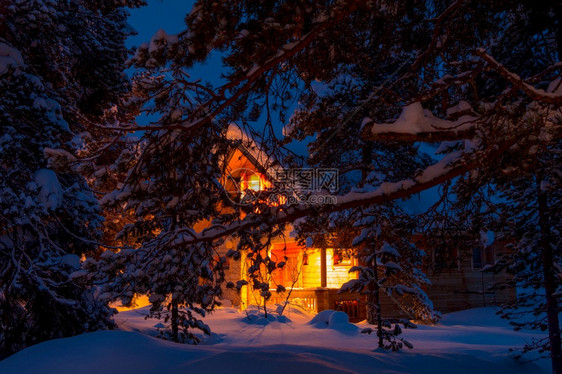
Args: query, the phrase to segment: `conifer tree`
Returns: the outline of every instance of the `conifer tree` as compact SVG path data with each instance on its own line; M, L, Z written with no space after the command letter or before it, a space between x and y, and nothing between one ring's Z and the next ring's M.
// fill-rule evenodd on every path
M217 242L209 241L183 246L181 241L197 233L236 215L219 216L220 209L228 209L230 202L221 181L225 160L232 144L223 136L227 129L218 122L187 132L178 130L179 125L198 111L198 103L209 98L210 90L201 84L191 82L184 69L173 65L168 59L181 48L176 35L168 35L160 29L149 42L139 47L130 62L136 69L133 79L133 95L124 108L133 113L143 112L156 119L139 140L137 150L124 161L119 157L111 167L113 173L126 176L101 201L103 206L121 217L130 217L130 223L123 225L116 237L130 247L116 252L107 251L97 259L90 259L86 265L94 282L100 285L103 299L110 301L120 300L124 305L131 305L138 294L147 294L152 305L150 316L163 320L162 337L178 342L197 343L202 339L197 330L208 336L211 330L199 319L217 305L224 279L223 265L226 260L216 254ZM113 123L109 128L133 131L131 124ZM151 131L150 127L157 127L159 131Z
M79 1L33 1L0 3L0 188L0 355L8 355L30 345L48 339L63 337L112 326L110 310L97 300L94 290L81 276L80 256L96 249L103 220L94 194L81 174L82 170L75 156L88 136L84 118L99 123L103 122L104 113L119 102L121 96L128 92L128 84L122 73L126 56L124 41L127 35L125 6L137 6L141 1L109 1L105 2Z
M383 293L396 302L403 311L407 313L409 318L430 322L435 322L438 318L438 314L434 312L432 304L422 288L430 282L421 270L424 253L413 244L414 233L408 229L409 224L399 221L407 218L401 218L400 210L384 207L370 208L356 224L361 230L359 235L354 238L352 245L356 248L359 265L352 267L349 272L358 272L358 279L351 280L342 286L341 292L351 291L366 294L367 300L367 321L377 326L378 347L395 350L402 348L403 344L411 349L412 345L397 336L402 332L399 323L395 321L395 326L391 329L391 321L383 318L384 311L381 302L381 297ZM405 328L414 327L408 320L403 320L402 324Z

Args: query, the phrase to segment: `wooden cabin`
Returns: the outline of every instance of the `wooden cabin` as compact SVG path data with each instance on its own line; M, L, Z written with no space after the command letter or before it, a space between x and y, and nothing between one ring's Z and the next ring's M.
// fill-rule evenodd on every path
M268 304L281 303L288 300L314 312L330 309L346 311L352 321L364 320L366 316L365 296L351 293L337 293L342 284L356 277L356 273L349 273L350 268L354 265L355 258L333 248L307 248L293 241L288 232L284 237L272 242L269 255L276 261L285 261L287 265L274 271L270 280L272 296ZM430 248L425 247L423 238L414 238L418 245L426 250L427 258L426 274L432 283L425 290L434 304L435 310L445 313L460 310L497 304L515 297L514 290L491 291L489 286L495 281L508 279L506 274L495 274L481 271L486 265L493 264L505 249L500 243L495 243L484 250L461 243L458 248L450 248L454 260L435 271L435 255ZM226 172L230 174L224 181L228 191L232 191L234 199L240 199L240 189L233 184L257 190L271 187L272 183L268 177L272 172L267 159L253 142L239 132L233 135L241 138L239 146L232 151L227 163ZM234 306L245 308L250 305L264 305L260 293L245 285L239 294L233 289L224 289L224 299L229 300ZM240 261L229 261L226 272L226 281L234 282L246 278L247 261L243 253ZM384 318L414 318L401 309L395 299L383 295L382 304ZM236 246L235 239L227 240L218 251L221 256ZM279 284L283 285L287 291L281 294L274 292Z

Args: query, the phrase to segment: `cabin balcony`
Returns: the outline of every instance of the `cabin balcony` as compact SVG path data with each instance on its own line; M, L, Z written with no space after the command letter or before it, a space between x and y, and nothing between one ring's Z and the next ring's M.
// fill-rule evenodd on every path
M282 294L273 293L273 295L269 301L270 304L282 304L287 301L290 303L288 309L292 305L296 305L315 313L325 310L330 309L341 311L347 313L351 322L358 322L366 319L365 296L354 293L347 293L339 294L338 289L322 288L310 288L308 289L296 289L288 290Z

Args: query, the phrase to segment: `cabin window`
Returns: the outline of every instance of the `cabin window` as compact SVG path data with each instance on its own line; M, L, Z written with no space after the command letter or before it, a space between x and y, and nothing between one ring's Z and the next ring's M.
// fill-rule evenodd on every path
M251 190L257 192L264 190L271 187L271 183L265 177L265 176L258 172L249 172L241 175L240 187L242 191Z
M432 249L432 260L435 268L440 269L455 269L460 270L460 261L459 252L457 248L450 248L450 247L446 249L442 247L439 247Z
M347 251L343 250L339 250L335 249L333 252L333 265L336 266L350 266L352 262L351 256Z
M477 269L482 267L482 252L480 248L473 248L472 253L472 264L473 268Z
M473 248L472 253L472 263L473 269L478 269L482 268L486 265L493 265L495 261L495 256L494 251L492 247L482 248Z
M262 188L260 178L258 175L254 174L251 174L247 180L248 189L250 189L257 192L258 190L259 192Z
M495 262L495 252L493 247L487 247L485 251L485 255L484 258L486 262L484 263L486 264L493 265Z

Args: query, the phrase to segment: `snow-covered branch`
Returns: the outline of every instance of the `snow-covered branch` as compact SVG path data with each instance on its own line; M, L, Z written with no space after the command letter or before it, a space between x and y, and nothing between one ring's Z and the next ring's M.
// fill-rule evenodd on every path
M366 2L355 0L346 0L335 6L329 17L319 20L309 32L301 36L298 40L281 46L274 56L261 65L256 65L249 69L246 74L232 80L220 87L214 92L205 88L205 92L211 96L209 100L197 106L196 110L186 119L177 123L162 125L158 123L140 126L136 126L129 124L121 124L117 126L110 126L94 125L98 128L113 131L129 132L140 131L177 130L188 131L193 131L211 123L225 110L235 103L245 94L252 91L256 82L272 69L281 64L285 63L302 51L321 36L325 31L335 26L359 8L369 6ZM185 82L186 86L196 84L192 82ZM197 85L198 89L204 86Z
M368 140L378 140L422 141L431 142L455 140L471 137L479 123L479 118L471 114L465 114L453 121L437 118L428 110L424 110L420 102L415 102L404 107L398 119L392 123L375 123L367 117L363 121L361 133L363 139ZM465 102L461 102L455 109L464 112L469 112L471 108L469 104Z
M506 141L491 152L482 151L467 153L460 151L454 152L447 155L437 163L430 166L413 178L393 183L386 182L371 190L355 191L337 197L335 204L312 204L310 203L293 205L271 206L267 212L261 212L268 216L268 222L279 224L291 222L314 213L327 213L392 201L399 199L403 199L457 177L474 169L483 163L490 163L514 143ZM249 216L242 220L225 225L212 226L199 233L189 230L181 229L174 241L173 246L183 248L187 245L199 242L212 241L239 232L258 227L264 224L264 218L261 214L254 217Z
M180 124L181 129L194 129L209 123L244 94L250 91L257 80L265 73L276 66L288 60L311 44L323 32L329 28L337 24L360 6L362 1L351 0L339 7L338 12L334 13L331 19L320 22L308 33L304 35L297 41L291 43L280 48L275 56L260 66L255 66L248 71L247 74L239 79L232 81L220 87L218 97L225 100L210 112L209 109L217 99L213 98L212 102L202 105L197 113L203 111L207 111L205 116L194 121L190 120ZM225 93L230 90L238 86L245 81L230 97L226 98Z
M562 105L562 94L553 92L547 92L541 89L539 89L528 83L518 75L508 70L507 68L497 61L482 48L476 49L476 54L489 64L490 67L498 72L502 77L529 96L531 99L549 104Z

